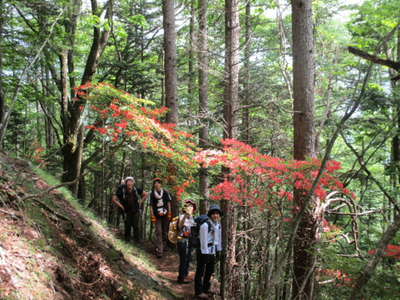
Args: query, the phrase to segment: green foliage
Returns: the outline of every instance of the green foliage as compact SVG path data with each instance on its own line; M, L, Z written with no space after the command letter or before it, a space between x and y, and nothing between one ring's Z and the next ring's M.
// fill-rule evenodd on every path
M3 35L0 41L2 60L1 68L2 82L8 106L22 72L49 34L49 28L62 8L64 13L55 25L53 34L37 62L22 83L22 89L16 101L3 148L17 156L33 157L43 148L42 157L55 172L61 173L61 158L64 141L60 83L60 51L71 50L68 84L79 85L91 45L93 28L112 30L92 82L108 82L117 88L105 85L92 92L82 117L82 123L93 127L94 132L108 131L94 137L84 150L83 157L87 170L87 200L106 198L124 174L133 174L144 187L154 175L168 178L178 188L173 192L180 192L183 184L197 176L197 168L186 164L193 156L186 148L187 137L168 138L169 130L160 126L163 115L153 124L142 122L136 117L150 117L141 110L162 107L165 101L163 61L163 47L161 1L114 1L112 23L92 14L89 7L83 6L79 11L75 36L67 29L75 13L70 0L51 1L8 1L2 4L6 18ZM352 45L372 54L397 61L398 42L397 31L382 44L382 40L398 23L399 0L367 0L359 5L339 1L313 0L314 18L316 79L315 98L315 128L318 135L316 156L321 157L338 123L348 107L357 99L368 62L347 52L346 47ZM292 63L290 6L288 1L251 0L250 57L244 56L245 2L240 2L241 46L240 101L249 96L250 144L259 149L262 154L286 158L292 158ZM341 180L359 197L353 202L358 211L376 210L377 212L357 218L361 256L374 248L393 217L393 209L381 189L371 178L378 180L388 193L397 197L398 166L392 159L392 141L398 130L398 92L391 82L386 67L375 66L358 109L345 125L343 136L361 156L372 176L366 173L342 138L337 139L330 158L342 162ZM180 120L177 132L183 129L192 134L191 142L195 143L199 128L206 123L210 133L210 147L219 145L223 132L224 54L224 1L208 2L209 82L209 113L204 120L198 115L197 40L193 43L194 57L189 59L189 1L180 1L177 10L178 39L177 43L178 97ZM325 214L325 218L336 229L322 234L318 269L339 270L354 280L367 262L363 258L351 257L358 253L353 244L349 244L344 235L352 238L354 220L348 215ZM398 262L385 258L365 292L373 299L392 299L398 292ZM287 224L277 221L270 215L252 211L254 219L240 226L269 228L266 222L271 221L280 240L267 245L254 245L253 256L269 250L282 253L286 234L292 228ZM320 299L342 299L350 296L351 287L337 279L318 287ZM118 108L127 117L130 110L135 117L124 122L122 115L112 116L110 105L115 97L119 99ZM260 294L259 276L268 271L252 269L251 290ZM60 142L48 143L49 123L42 110L47 110L53 124L53 134L59 133ZM194 92L189 93L189 61L194 65ZM196 185L186 188L188 198L201 200ZM113 240L118 249L134 253L141 252L117 240ZM220 183L219 172L212 170L209 179L212 186ZM237 112L238 129L242 129L242 107ZM81 212L86 213L66 190L62 189ZM99 173L102 177L102 191L94 191L99 181ZM344 206L339 212L352 213L352 206ZM332 275L316 278L320 281L332 279ZM275 286L268 291L284 290L283 286ZM277 278L277 282L290 282L290 278ZM250 75L248 86L244 82L247 70ZM145 133L144 138L128 132ZM71 85L68 95L76 96ZM25 19L12 6L17 6ZM194 30L198 33L197 17ZM398 236L392 243L399 244ZM239 239L241 245L247 242Z

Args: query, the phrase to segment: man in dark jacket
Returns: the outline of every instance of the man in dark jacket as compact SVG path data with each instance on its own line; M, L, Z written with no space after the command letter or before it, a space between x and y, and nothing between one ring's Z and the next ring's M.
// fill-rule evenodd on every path
M161 258L165 249L167 245L168 239L169 222L172 218L171 203L171 196L169 192L162 187L162 180L159 178L155 178L153 181L153 185L152 190L150 195L151 215L152 221L155 226L156 234L156 254L158 258Z
M125 178L125 184L119 186L116 192L113 196L112 201L120 207L124 211L125 215L125 240L130 241L132 228L133 230L133 237L136 242L140 242L139 226L140 212L140 208L142 207L146 197L148 194L141 189L135 187L135 181L133 177L129 176Z

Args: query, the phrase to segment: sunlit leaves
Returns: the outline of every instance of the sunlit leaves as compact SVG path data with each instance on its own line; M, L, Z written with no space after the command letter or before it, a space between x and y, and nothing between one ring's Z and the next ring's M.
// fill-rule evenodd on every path
M88 103L89 116L94 117L95 120L102 119L101 126L98 124L89 124L85 128L93 130L115 143L121 141L128 146L140 148L142 152L149 153L158 158L157 168L166 170L169 165L175 166L176 176L173 181L172 185L178 197L182 194L191 182L191 175L197 170L198 164L193 160L197 150L196 144L191 135L183 131L177 130L175 124L169 124L160 122L159 118L166 114L168 108L153 108L153 102L148 100L137 98L126 92L119 90L112 86L104 83L96 84L88 84L75 88L80 97L84 97Z

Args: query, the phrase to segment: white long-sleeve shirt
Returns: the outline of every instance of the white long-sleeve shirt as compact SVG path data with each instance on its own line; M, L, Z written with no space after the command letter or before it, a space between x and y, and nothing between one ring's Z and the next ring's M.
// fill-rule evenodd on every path
M210 222L205 222L200 226L200 232L199 236L200 240L200 249L202 254L214 254L218 251L222 251L222 241L221 224L219 223L214 223L211 219ZM208 229L208 223L210 223L212 226L211 230Z

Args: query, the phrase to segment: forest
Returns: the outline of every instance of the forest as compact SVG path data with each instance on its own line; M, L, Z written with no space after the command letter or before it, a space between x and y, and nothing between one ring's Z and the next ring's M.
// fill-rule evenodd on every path
M29 210L29 201L60 222L65 222L46 197L55 188L65 188L83 212L89 213L122 240L125 216L113 200L120 183L132 176L138 189L152 193L156 177L171 194L171 218L180 214L185 200L195 202L196 214L207 214L212 205L219 204L222 230L222 251L213 276L218 291L209 299L400 299L400 88L400 0L43 0L0 0L0 153L10 162L21 158L40 174L52 174L58 181L25 196L10 191L14 185L23 185L23 179L0 157L0 220ZM138 222L140 242L130 242L150 255L156 232L151 204L145 192ZM6 271L4 237L7 233L3 223L0 230L0 299L27 299L5 287L13 275ZM152 298L121 296L118 288L111 294L99 287L102 294L59 295L57 299L170 299L163 294ZM191 284L188 291L173 299L194 299L195 292ZM179 260L172 249L167 258ZM194 258L190 275L197 268Z

